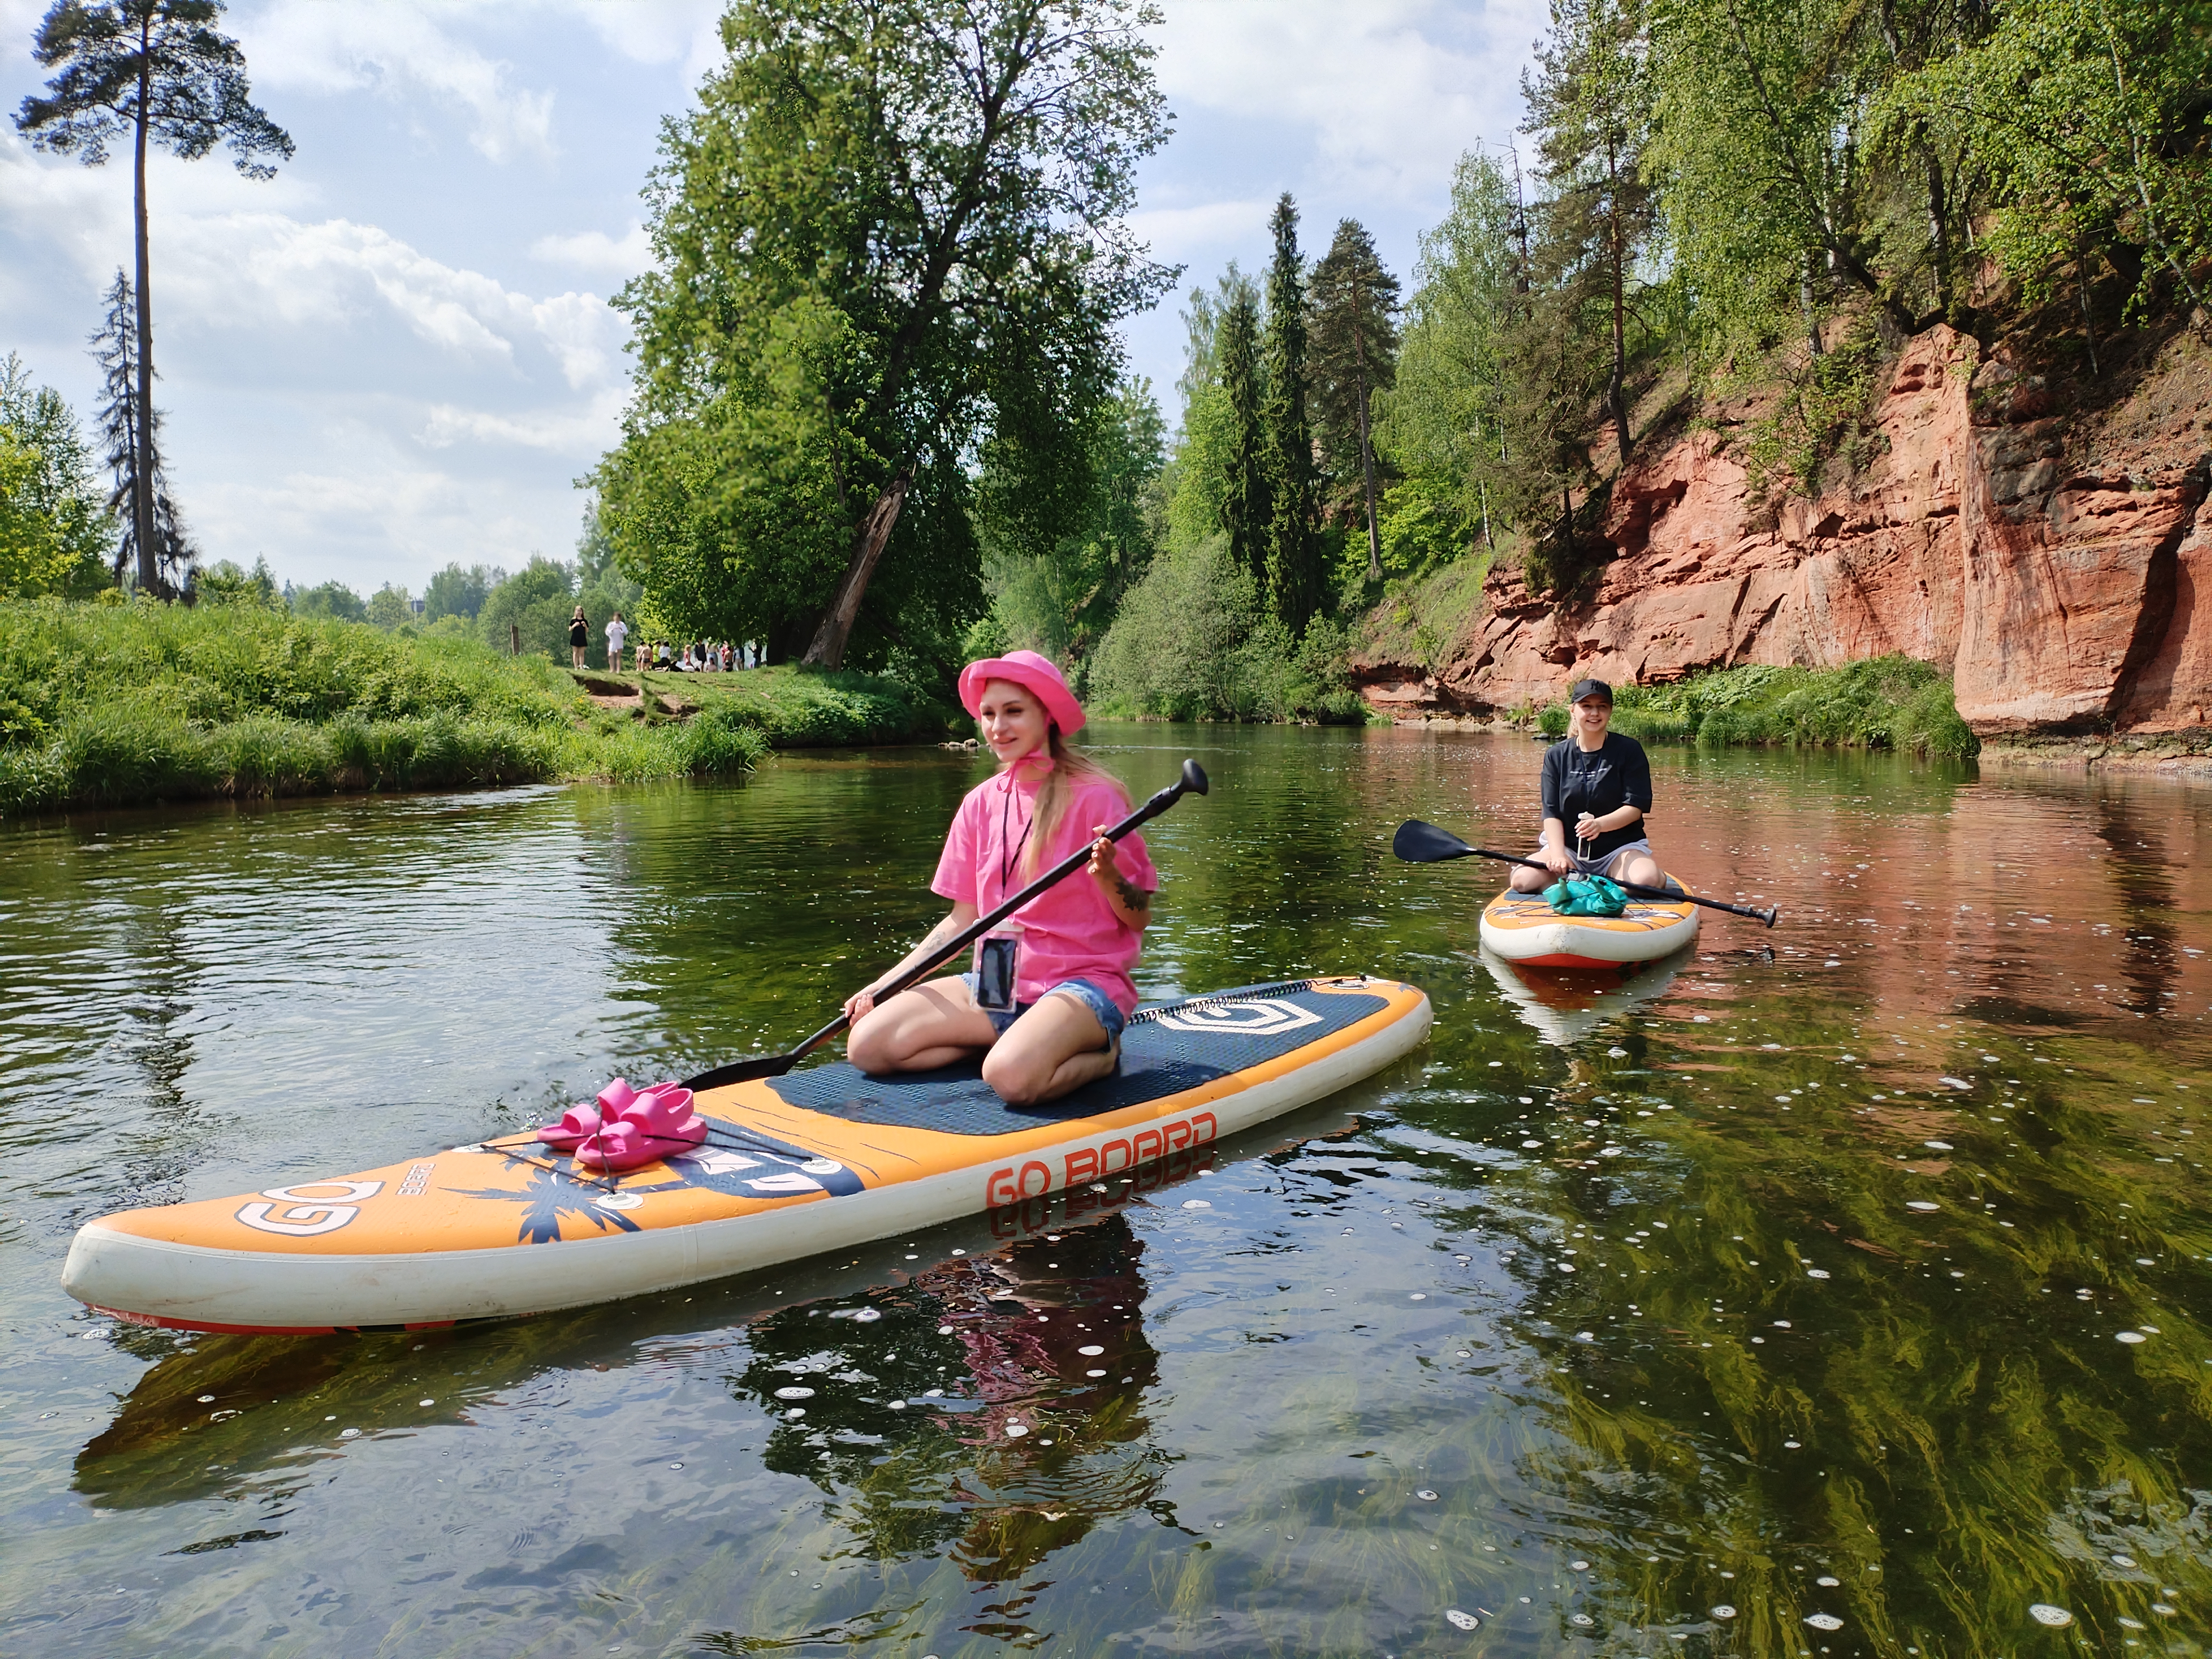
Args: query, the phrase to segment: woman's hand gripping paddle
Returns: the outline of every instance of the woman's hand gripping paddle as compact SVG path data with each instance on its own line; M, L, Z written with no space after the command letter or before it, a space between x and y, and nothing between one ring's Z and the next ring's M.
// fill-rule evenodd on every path
M1413 863L1435 863L1470 855L1552 872L1538 860L1470 846L1441 828L1419 820L1408 820L1399 827L1394 839L1394 852L1401 860ZM1775 925L1779 908L1761 910L1693 895L1618 881L1614 884L1631 895L1664 902L1686 902L1759 921L1771 929Z
M927 977L1033 900L1090 862L1097 837L1091 837L1073 854L950 940L939 951L880 988L875 997L878 1005ZM696 1092L735 1083L785 1075L798 1061L846 1030L851 1022L842 1012L789 1051L725 1065L684 1080L683 1086ZM1118 841L1169 809L1186 793L1204 795L1209 792L1206 775L1194 759L1185 759L1178 781L1157 793L1122 820L1104 831L1106 840Z

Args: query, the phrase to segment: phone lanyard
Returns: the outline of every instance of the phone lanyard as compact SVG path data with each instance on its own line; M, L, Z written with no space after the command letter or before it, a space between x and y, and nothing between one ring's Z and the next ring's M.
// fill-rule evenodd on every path
M1011 874L1019 861L1034 826L1035 817L1033 809L1024 826L1022 837L1009 854L1007 848L1008 823L1014 791L1013 782L1010 775L1005 795L1002 799L1001 831L1000 846L1001 884L1000 896L1002 902L1011 881Z

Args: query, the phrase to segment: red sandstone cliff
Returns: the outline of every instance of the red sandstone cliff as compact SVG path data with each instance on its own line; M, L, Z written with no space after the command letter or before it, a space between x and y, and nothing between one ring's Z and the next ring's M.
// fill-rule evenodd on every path
M2185 335L2152 355L2119 400L2101 410L2066 409L2003 342L1986 352L1972 339L1941 326L1905 343L1871 417L1887 447L1861 474L1816 496L1759 503L1724 436L1702 431L1645 452L1616 483L1601 532L1615 550L1591 599L1564 611L1528 592L1516 568L1492 573L1479 630L1436 669L1355 657L1360 686L1372 705L1394 713L1485 713L1553 699L1583 673L1625 683L1668 682L1699 669L1754 662L1823 666L1897 651L1952 669L1960 714L1984 736L2093 730L2170 733L2203 726L2212 702L2212 510L2201 512L2212 477L2212 428L2203 350Z

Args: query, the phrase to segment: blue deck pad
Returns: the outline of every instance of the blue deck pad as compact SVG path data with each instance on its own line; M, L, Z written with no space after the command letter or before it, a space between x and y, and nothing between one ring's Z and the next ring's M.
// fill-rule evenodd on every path
M1250 994L1222 994L1143 1010L1124 1033L1121 1071L1055 1101L1035 1107L1009 1107L982 1080L977 1061L889 1078L870 1078L842 1062L787 1074L768 1085L787 1104L853 1121L979 1136L1004 1134L1104 1114L1164 1098L1252 1066L1282 1057L1388 1007L1388 999L1364 993L1320 991L1302 988L1266 988Z

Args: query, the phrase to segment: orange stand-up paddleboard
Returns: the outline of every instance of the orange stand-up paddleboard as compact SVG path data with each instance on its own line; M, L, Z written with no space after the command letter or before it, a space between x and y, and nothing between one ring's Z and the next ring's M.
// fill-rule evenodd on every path
M1540 894L1518 894L1509 890L1493 898L1482 913L1479 927L1481 943L1507 961L1523 967L1595 969L1654 960L1682 948L1696 939L1699 908L1686 898L1671 903L1632 897L1620 916L1576 916L1559 915Z
M974 1065L900 1078L870 1079L842 1062L701 1091L695 1104L708 1131L703 1145L618 1176L586 1170L527 1136L450 1149L352 1175L98 1218L79 1230L63 1274L67 1291L100 1310L138 1324L221 1332L290 1333L439 1325L580 1306L757 1269L1032 1198L1121 1181L1142 1164L1234 1133L1361 1080L1421 1042L1432 1019L1425 994L1402 982L1355 975L1258 987L1141 1010L1127 1029L1120 1073L1042 1108L1010 1109L987 1088Z

